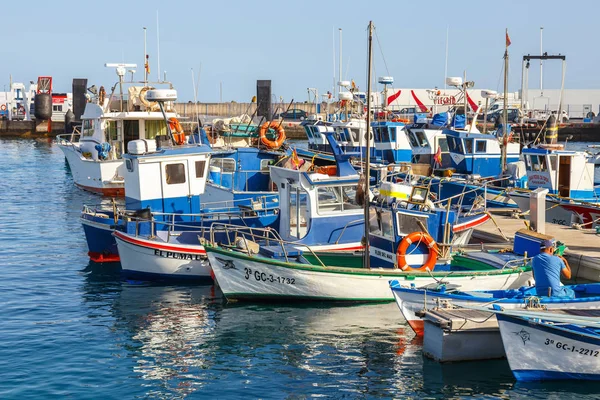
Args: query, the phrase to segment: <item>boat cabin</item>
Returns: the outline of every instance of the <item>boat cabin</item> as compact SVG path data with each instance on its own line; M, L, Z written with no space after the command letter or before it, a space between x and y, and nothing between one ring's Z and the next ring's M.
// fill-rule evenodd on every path
M561 145L554 145L548 146L542 145L536 148L524 148L523 153L526 169L529 189L544 188L548 189L550 194L555 194L563 197L582 200L586 199L590 200L595 199L594 186L594 164L587 161L587 154L583 152L563 150Z
M446 137L443 133L443 129L429 129L423 124L415 124L407 129L407 134L412 150L412 163L419 164L427 164L433 167L437 166L445 168L451 166L451 161ZM435 158L439 148L441 163L436 162Z
M412 149L407 134L405 124L401 122L385 121L376 121L371 124L373 132L376 154L383 162L393 164L407 162L411 162L412 158Z
M501 143L494 135L475 133L447 129L443 131L446 136L452 164L452 166L458 173L479 175L482 177L493 177L498 176L502 173L501 156ZM509 142L507 150L507 163L519 161L520 147L519 143Z

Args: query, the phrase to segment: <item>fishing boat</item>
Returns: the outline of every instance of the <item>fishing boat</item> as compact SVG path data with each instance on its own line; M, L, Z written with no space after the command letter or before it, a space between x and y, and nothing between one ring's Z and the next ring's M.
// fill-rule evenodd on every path
M591 222L585 217L586 211L575 206L580 205L600 205L600 188L594 184L594 164L588 161L586 152L565 150L563 145L559 144L547 143L535 147L522 149L527 174L528 190L518 189L510 190L507 195L517 203L521 211L525 213L530 210L529 196L531 191L540 188L548 190L545 201L546 215L546 221L556 224L570 226L574 223Z
M535 287L531 287L531 274L526 274L520 282L521 286L515 286L501 290L497 287L477 288L472 292L452 285L449 280L426 287L397 280L390 281L390 287L399 308L408 323L418 336L423 334L423 320L418 315L420 311L448 302L455 306L493 304L497 303L509 308L522 308L537 302L548 309L579 309L600 308L600 284L572 285L577 297L573 300L556 298L544 296L538 296ZM520 230L515 236L514 248L508 251L504 249L493 249L474 252L466 252L454 256L454 262L470 268L477 268L481 264L489 266L495 265L498 269L503 270L516 265L525 265L529 267L531 258L539 253L540 243L550 237L526 230ZM559 246L560 252L564 251L565 247Z
M167 138L167 120L170 120L173 126L180 126L174 107L176 95L170 82L126 82L124 78L127 68L135 68L135 64L104 64L108 67L115 68L119 81L112 87L121 89L117 95L114 90L107 96L103 86L90 95L90 101L86 103L84 112L81 118L82 125L80 133L58 135L56 141L65 156L76 186L88 191L107 196L124 196L124 156L131 141L144 139L153 141L157 138ZM152 96L160 94L169 93L175 96L163 102L163 110ZM153 90L155 86L168 89ZM127 94L123 92L123 86L126 86ZM176 140L183 140L178 135Z
M268 231L278 232L277 237L294 242L300 252L307 245L319 252L327 252L330 258L341 252L347 255L362 249L361 240L364 229L363 210L355 201L355 190L360 178L349 162L351 154L343 153L333 138L333 133L328 134L338 162L335 168L317 168L311 172L275 166L270 167L270 174L273 185L279 189L279 202L269 205L265 203L255 203L251 206L238 205L238 210L216 210L206 213L201 225L197 220L192 223L163 223L155 221L139 221L125 232L114 232L123 273L128 276L147 279L210 279L210 270L202 244L208 240L211 226L242 227L252 233L258 228L264 228ZM214 242L228 242L233 239L229 233L217 232L210 239ZM149 161L139 161L135 168L143 168ZM249 241L244 241L240 244L246 248ZM158 224L166 226L162 230L157 229ZM239 241L233 240L233 244L240 245ZM310 208L308 204L317 204Z
M468 288L487 287L518 287L527 277L527 268L521 267L499 269L492 266L475 271L450 265L449 257L453 243L467 240L473 228L486 221L490 217L481 211L463 213L447 204L443 208L431 201L428 188L412 187L408 182L394 182L381 187L379 196L372 199L366 178L358 187L364 197L362 213L367 221L363 234L366 238L363 265L357 268L335 259L325 264L310 244L284 238L285 230L281 230L281 236L268 229L252 229L215 224L211 228L211 236L220 234L231 239L227 242L218 242L212 238L205 248L219 286L228 299L268 299L291 300L366 301L385 302L394 300L387 281L393 279L429 284L444 279ZM347 202L342 189L336 196L307 196L306 211L323 215L331 211L345 210ZM279 184L280 190L295 191L296 181L287 179ZM323 232L329 240L337 240L337 236L323 223ZM282 221L288 219L283 216L295 214L285 210L289 203L282 200ZM370 175L370 152L365 157L365 177ZM252 244L240 246L235 240ZM320 183L311 177L318 190ZM331 185L326 179L321 185ZM369 38L373 37L371 24ZM272 175L277 174L272 166Z
M528 311L505 310L501 307L496 306L493 311L497 319L507 359L514 376L519 381L572 380L600 380L600 324L598 320L599 313L593 310L567 314L536 310Z
M152 220L158 230L168 229L167 223L187 223L186 230L203 228L215 220L232 222L239 219L248 208L275 209L278 205L278 195L272 184L268 172L268 166L278 161L285 153L276 149L268 149L251 146L253 133L258 135L256 126L246 125L237 131L246 135L242 138L235 137L235 148L214 149L206 145L190 144L177 145L162 140L160 148L155 140L138 140L129 142L127 154L123 154L126 195L124 208L115 204L111 207L84 206L80 219L84 229L91 259L97 262L119 261L118 249L112 233L116 230L127 232L127 221ZM278 217L273 213L260 220L268 227ZM153 91L148 92L161 104L163 99Z

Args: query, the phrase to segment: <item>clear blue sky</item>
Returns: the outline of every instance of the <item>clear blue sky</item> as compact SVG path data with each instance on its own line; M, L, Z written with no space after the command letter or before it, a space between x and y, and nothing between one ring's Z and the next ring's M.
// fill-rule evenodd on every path
M153 79L157 76L156 17L158 10L160 35L160 65L179 92L179 101L193 100L192 68L197 77L200 71L198 101L219 102L221 82L223 101L247 102L256 93L256 79L272 79L272 94L285 100L306 101L308 87L313 87L324 93L332 88L334 70L338 71L338 28L343 30L343 74L345 79L353 79L362 89L366 89L366 64L367 26L370 19L375 23L374 58L374 76L393 75L396 87L430 88L443 85L446 31L449 27L448 76L462 76L464 70L477 87L502 91L501 69L506 27L511 39L510 92L520 89L522 55L540 53L540 25L544 27L543 36L544 52L567 54L566 88L600 88L598 73L600 62L597 32L600 1L426 1L259 1L223 0L209 1L173 0L168 2L155 0L49 1L31 0L26 2L4 1L0 7L2 42L0 49L0 90L8 87L10 73L15 82L28 82L40 75L53 75L55 91L71 91L72 78L88 78L89 85L111 87L117 79L113 70L103 67L106 62L138 63L137 79L142 79L143 51L143 26L147 27L147 43ZM544 88L560 87L560 62L547 62L544 66ZM539 88L539 66L536 62L530 72L530 88Z

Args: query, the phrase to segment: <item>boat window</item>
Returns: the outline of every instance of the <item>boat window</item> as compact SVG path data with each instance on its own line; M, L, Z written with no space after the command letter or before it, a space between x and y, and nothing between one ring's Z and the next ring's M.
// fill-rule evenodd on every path
M472 154L473 152L473 140L471 139L466 139L464 140L465 144L465 154Z
M314 137L313 136L312 127L308 126L307 126L305 130L309 139Z
M197 161L195 162L196 178L202 178L204 177L206 162L205 160L200 160L202 161Z
M295 186L290 186L289 208L290 224L290 236L291 236L297 239L302 239L308 233L310 220L308 212L308 193L299 187L294 185Z
M539 156L540 168L541 171L547 171L547 166L546 157L544 156Z
M145 120L145 139L154 139L158 135L167 135L167 128L165 120Z
M409 140L411 147L415 148L420 146L419 145L418 142L413 132L410 132L408 135Z
M91 136L94 134L93 123L92 125L93 120L88 120L90 119L86 120L83 120L83 132L82 132L84 137Z
M266 172L268 175L269 171L269 166L272 165L272 160L268 159L264 159L260 161L260 170L264 173Z
M389 128L389 134L391 142L395 142L396 140L396 132L397 128Z
M525 155L524 158L526 169L530 170L531 168L531 159L529 155Z
M212 158L210 162L210 166L214 166L220 168L221 172L228 173L230 173L235 172L236 168L236 163L234 159L228 158Z
M354 142L358 142L359 140L359 129L349 129L352 139Z
M447 139L443 138L439 138L438 141L438 145L443 153L447 153L449 150L449 148Z
M109 140L114 141L118 140L117 124L116 121L106 121L106 125L105 129L106 135Z
M413 232L420 232L424 230L422 226L427 227L427 216L419 216L412 214L405 213L401 210L396 210L397 228L397 234L401 236L405 236Z
M429 146L429 144L426 137L424 132L422 131L417 131L416 134L418 142L420 147L425 147Z
M382 210L380 216L381 214L381 230L384 237L394 238L393 226L392 221L392 216L391 211L387 210Z
M550 169L554 171L556 171L558 167L557 166L557 156L553 155L551 155L549 156L550 162Z
M545 156L539 155L541 156L533 155L531 157L531 169L534 171L545 171L547 170L547 166Z
M476 152L479 153L485 153L486 151L486 147L487 141L483 140L477 140L476 143Z
M369 211L369 231L371 234L380 235L382 234L381 225L381 215L379 211L374 208L370 208Z
M169 164L165 166L166 182L168 184L180 184L186 182L185 175L185 168L183 163L179 163L175 164Z
M354 209L358 209L362 208L355 203L355 189L349 186L337 187L329 186L327 187L319 187L317 190L317 209L319 213L341 212L341 211Z

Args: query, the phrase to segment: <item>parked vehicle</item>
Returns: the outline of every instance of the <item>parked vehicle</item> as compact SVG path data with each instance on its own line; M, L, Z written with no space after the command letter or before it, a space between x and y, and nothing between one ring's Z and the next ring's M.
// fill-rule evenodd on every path
M299 109L291 109L291 110L284 112L274 116L274 118L302 120L306 119L308 117L308 113L306 111Z

